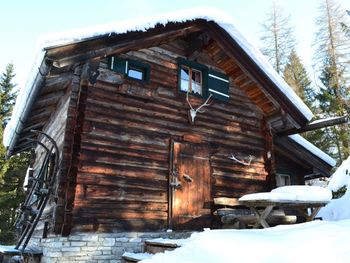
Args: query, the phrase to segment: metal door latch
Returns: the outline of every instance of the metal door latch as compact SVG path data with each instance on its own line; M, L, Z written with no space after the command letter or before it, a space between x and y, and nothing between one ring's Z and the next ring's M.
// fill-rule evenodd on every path
M178 189L181 188L181 184L176 177L173 182L170 183L170 186L176 188L174 189Z

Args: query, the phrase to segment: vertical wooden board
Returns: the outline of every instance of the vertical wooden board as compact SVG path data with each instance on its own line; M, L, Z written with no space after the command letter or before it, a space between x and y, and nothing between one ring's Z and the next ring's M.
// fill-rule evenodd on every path
M177 179L180 184L179 188L173 189L173 220L174 228L180 229L193 228L200 228L208 226L208 215L210 215L210 207L205 207L210 200L211 196L209 152L207 147L188 143L181 143L175 142L174 145L173 163L174 167L173 182Z

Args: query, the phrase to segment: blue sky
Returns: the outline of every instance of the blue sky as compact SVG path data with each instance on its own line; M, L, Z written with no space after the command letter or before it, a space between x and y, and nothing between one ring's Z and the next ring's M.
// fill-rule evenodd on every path
M198 6L213 6L225 12L233 18L241 32L256 45L259 46L259 34L261 30L261 24L265 19L273 0L162 0L129 0L125 1L115 0L61 0L57 1L43 0L12 0L2 2L0 12L0 32L1 38L0 61L0 73L4 70L7 63L13 62L17 76L16 81L21 88L25 81L34 59L37 41L39 37L48 33L65 31L71 29L96 25L143 16L148 16L158 13L173 11ZM312 43L315 31L314 26L320 0L280 0L276 2L284 8L286 13L290 13L292 17L292 24L299 40L298 52L306 64L310 64L312 56ZM345 9L350 9L350 0L338 0Z

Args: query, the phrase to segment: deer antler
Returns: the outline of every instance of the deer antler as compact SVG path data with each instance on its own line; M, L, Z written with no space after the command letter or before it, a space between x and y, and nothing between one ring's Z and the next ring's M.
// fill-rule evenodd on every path
M248 166L250 165L253 158L253 156L249 155L249 159L248 162L243 161L239 160L232 154L228 158L238 163L243 165Z
M201 113L205 112L205 110L201 110L202 108L206 106L210 106L210 104L208 104L209 101L212 96L212 94L210 94L210 95L205 102L196 109L193 108L189 100L188 93L189 95L189 89L186 94L186 98L187 102L188 103L190 107L190 111L189 111L191 119L191 121L193 124L196 116L196 115L198 112Z

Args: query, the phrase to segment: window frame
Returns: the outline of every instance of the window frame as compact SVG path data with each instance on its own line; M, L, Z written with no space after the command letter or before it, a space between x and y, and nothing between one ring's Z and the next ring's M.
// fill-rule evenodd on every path
M148 83L150 80L150 72L151 70L150 65L142 62L126 58L126 59L115 56L111 56L108 61L109 65L109 69L115 72L117 72L121 74L126 78L132 80L140 82ZM134 77L129 75L129 71L132 69L142 73L142 79Z
M189 85L192 84L192 74L193 70L201 73L201 84L202 94L196 93L193 92L192 85L186 89L190 88L190 92L189 93L190 95L206 99L209 95L207 84L208 68L207 66L188 60L182 58L178 58L178 88L179 92L183 93L187 93L187 91L184 91L181 87L182 81L181 74L182 68L186 68L189 69Z

